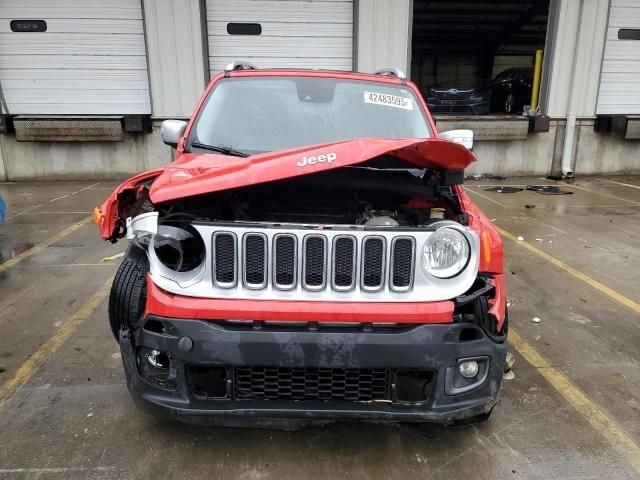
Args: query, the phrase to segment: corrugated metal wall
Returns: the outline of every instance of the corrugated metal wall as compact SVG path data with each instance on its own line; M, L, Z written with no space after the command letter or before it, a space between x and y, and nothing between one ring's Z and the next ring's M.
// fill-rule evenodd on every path
M153 108L153 116L158 117L189 117L193 110L205 87L205 82L200 11L200 0L144 0L145 23L149 50L149 66Z
M359 0L358 5L358 43L357 67L360 72L371 72L384 67L393 67L402 69L408 76L410 67L411 32L413 4L411 0Z
M148 78L141 4L140 0L55 0L0 0L0 81L11 114L139 114L150 113ZM47 32L12 32L9 24L11 19L31 19L46 20Z
M351 70L353 65L353 0L233 0L207 0L207 22L210 68L212 76L223 69L225 65L236 60L246 60L261 68L278 67L294 67ZM263 32L259 35L232 35L227 32L227 25L232 22L260 24Z
M601 75L597 106L597 114L640 114L640 40L624 40L618 39L618 30L623 29L640 29L640 0L611 0L604 56Z
M549 56L550 69L549 74L543 77L544 86L543 99L547 99L542 111L552 117L565 117L569 114L576 116L593 116L595 112L600 72L600 68L603 52L608 4L607 0L552 0L553 4L558 2L557 17L550 20L549 28L553 30L553 42L545 49L545 55Z

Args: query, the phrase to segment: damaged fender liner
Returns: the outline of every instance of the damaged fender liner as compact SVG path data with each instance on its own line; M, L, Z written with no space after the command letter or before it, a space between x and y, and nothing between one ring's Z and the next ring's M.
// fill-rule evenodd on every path
M147 276L147 314L168 315L196 319L220 319L231 320L238 319L289 321L384 322L413 323L453 323L454 305L452 301L427 302L423 303L341 302L312 302L294 301L242 300L178 296L165 292L157 286Z

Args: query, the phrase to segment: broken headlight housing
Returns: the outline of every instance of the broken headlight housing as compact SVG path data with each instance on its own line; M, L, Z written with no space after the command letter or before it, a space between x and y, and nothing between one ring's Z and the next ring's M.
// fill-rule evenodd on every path
M469 262L470 254L470 245L464 234L456 229L448 227L441 227L436 230L426 241L423 247L422 254L422 266L425 272L437 278L445 279L453 277L462 272Z
M169 225L163 224L158 224L158 212L150 212L127 220L127 237L141 248L146 249L152 262L157 261L164 267L174 272L191 272L203 264L206 254L204 242L198 233L189 223L177 222Z
M159 225L158 229L158 233L151 237L149 247L154 250L155 255L162 264L173 271L180 272L187 272L195 269L203 262L205 255L205 249L204 244L200 236L195 229L189 225L179 227L167 225Z

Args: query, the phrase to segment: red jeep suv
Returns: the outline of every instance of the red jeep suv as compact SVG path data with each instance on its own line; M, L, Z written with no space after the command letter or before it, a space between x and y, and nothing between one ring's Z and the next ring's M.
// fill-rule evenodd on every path
M486 420L496 404L505 365L507 320L501 239L488 218L474 205L461 186L465 169L473 160L471 131L461 130L440 134L416 86L393 68L373 74L310 70L260 70L235 62L211 81L189 122L166 120L161 131L164 142L177 149L174 163L138 175L122 183L94 213L103 238L113 242L125 236L131 243L116 275L109 300L109 324L120 346L129 389L137 405L189 422L229 425L301 425L339 419L466 423Z

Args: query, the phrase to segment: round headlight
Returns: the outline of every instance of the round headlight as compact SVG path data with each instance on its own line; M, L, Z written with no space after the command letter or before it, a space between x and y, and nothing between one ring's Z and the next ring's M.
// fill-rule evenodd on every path
M185 272L193 270L201 264L205 256L205 249L204 244L200 236L193 227L178 227L167 225L160 225L158 228L158 233L153 236L151 244L157 257L166 267L177 272Z
M460 273L466 266L469 260L470 252L469 244L465 236L460 232L452 228L441 227L427 239L423 248L422 255L422 261L423 267L427 273L438 278L450 278Z

